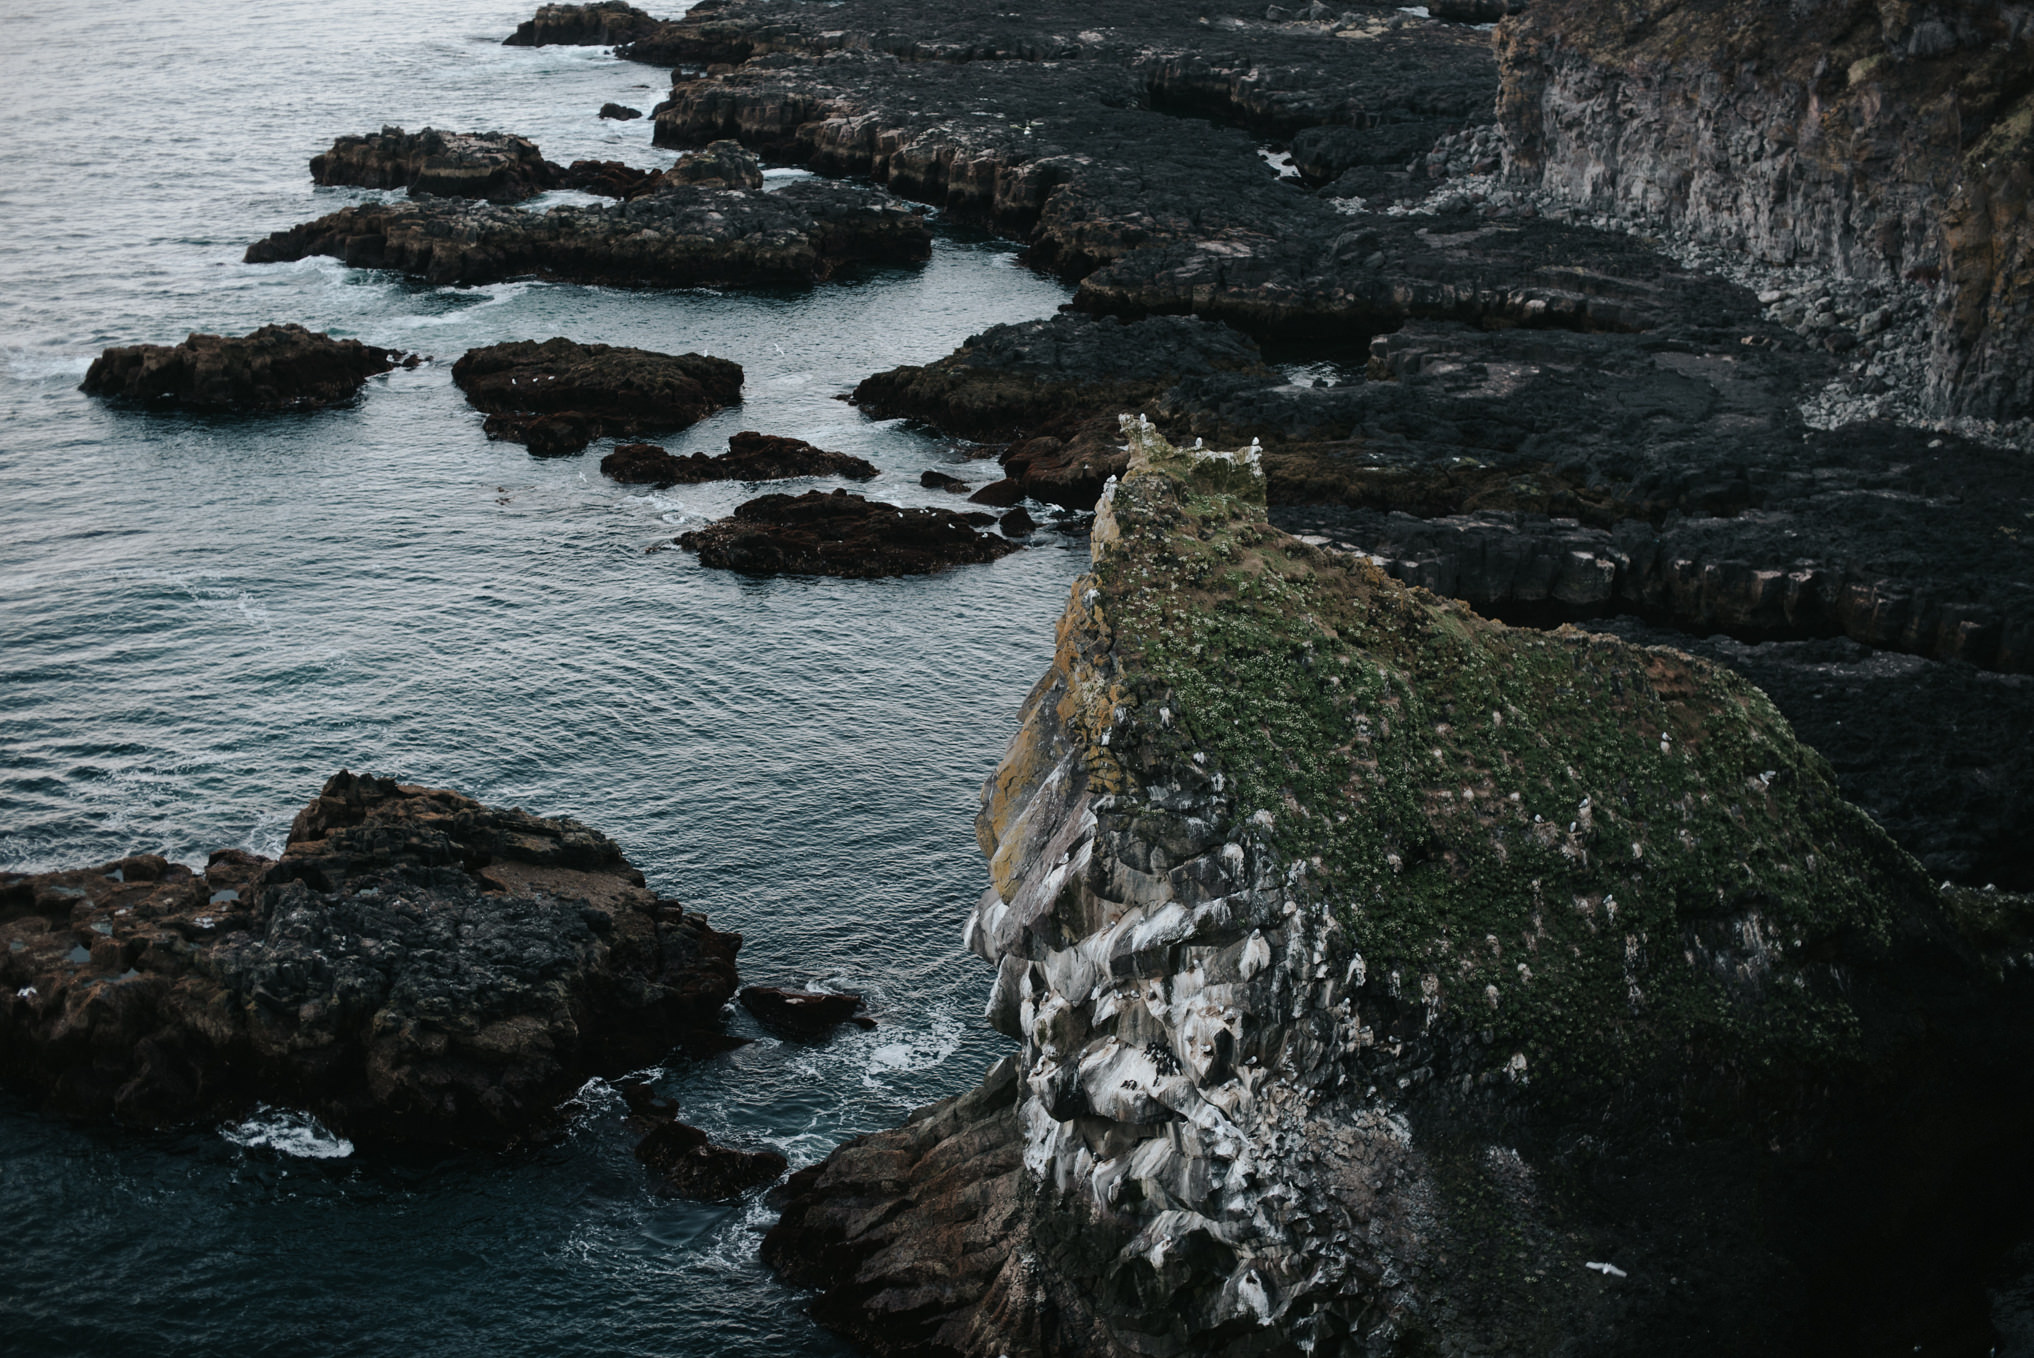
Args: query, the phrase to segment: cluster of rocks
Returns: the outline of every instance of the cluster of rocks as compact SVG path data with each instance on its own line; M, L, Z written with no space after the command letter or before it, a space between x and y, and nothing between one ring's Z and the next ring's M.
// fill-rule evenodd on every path
M819 1290L813 1313L872 1352L985 1355L1486 1351L1791 1351L1805 1346L1943 1342L1984 1325L1979 1290L2003 1243L1983 1224L2030 1207L2014 1131L2034 1105L2025 1020L2034 1001L2034 912L1998 896L1937 892L1871 821L1842 801L1823 763L1749 684L1683 653L1579 635L1512 631L1270 528L1251 456L1182 454L1133 423L1131 465L1097 518L1095 572L1074 585L1052 671L1027 702L1019 735L984 790L980 831L994 883L968 920L968 943L996 969L988 1020L1021 1045L976 1088L794 1175L763 1255L792 1282Z
M489 413L485 425L489 437L524 443L535 456L578 454L595 438L683 428L739 401L744 373L738 363L695 353L675 356L637 348L581 343L560 337L544 341L513 341L467 351L452 367L453 380L474 408Z
M517 203L565 183L562 169L544 158L536 145L526 138L500 133L452 133L428 127L414 134L390 125L377 133L339 137L330 149L309 161L313 182L322 185L350 185L380 189L406 189L411 195L484 199L496 203Z
M707 1052L724 1045L719 1010L735 994L738 936L711 930L703 917L655 894L610 839L576 822L486 806L456 793L341 772L297 817L280 860L221 850L201 873L145 855L69 872L0 875L0 1074L66 1114L151 1126L237 1115L259 1102L305 1109L351 1139L505 1146L555 1129L559 1106L591 1076L631 1070L680 1046Z
M521 23L502 45L539 47L548 45L603 46L625 44L654 32L663 22L619 0L601 0L588 4L546 4L539 7L532 19Z
M931 573L957 564L988 563L1018 549L1008 538L978 531L994 518L989 515L969 516L934 507L902 507L837 490L827 493L814 490L801 495L771 494L741 504L731 515L677 537L677 545L696 554L704 565L756 575L801 574L862 578Z
M177 345L110 346L91 364L79 389L92 395L209 412L256 412L321 409L352 400L370 377L422 361L415 356L313 332L297 324L267 325L245 336L233 337L194 333Z
M802 286L825 280L850 265L917 264L930 256L930 236L923 215L884 195L822 181L804 181L777 192L677 183L615 205L561 206L539 213L484 203L442 199L360 204L273 234L247 248L246 263L271 263L327 254L352 267L392 269L438 284L479 284L526 276L627 287Z
M713 456L697 453L676 457L658 445L643 443L620 444L601 461L602 473L625 484L664 486L731 480L762 481L834 475L853 480L869 480L879 475L878 469L864 459L821 449L801 440L745 430L729 437L729 452Z

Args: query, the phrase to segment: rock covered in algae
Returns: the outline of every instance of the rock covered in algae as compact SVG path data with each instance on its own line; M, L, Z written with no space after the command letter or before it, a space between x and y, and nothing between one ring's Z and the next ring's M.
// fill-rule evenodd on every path
M1075 584L1054 660L985 795L978 827L994 883L967 921L968 944L996 968L988 1020L1021 1044L975 1091L845 1147L794 1179L764 1256L793 1282L818 1289L816 1316L879 1353L1004 1353L1799 1352L1804 1343L1931 1343L1980 1323L1986 1213L2027 1188L2012 1150L2028 1107L2028 987L1998 958L2026 934L2024 915L1968 939L1910 860L1835 791L1828 771L1746 681L1682 653L1580 634L1514 631L1269 527L1254 454L1195 455L1127 421L1132 462L1097 514L1094 573Z

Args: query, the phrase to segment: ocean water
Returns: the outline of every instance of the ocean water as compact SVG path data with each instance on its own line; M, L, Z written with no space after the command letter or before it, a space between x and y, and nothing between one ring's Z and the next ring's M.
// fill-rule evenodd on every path
M976 795L1050 655L1053 625L1086 543L1052 534L999 563L899 581L753 580L705 570L680 550L646 551L756 493L737 484L648 493L606 482L597 456L545 461L487 439L449 380L449 361L476 344L553 335L737 358L748 373L744 405L666 441L675 451L716 451L740 428L802 437L882 466L872 496L939 504L917 475L972 450L895 422L871 422L837 398L870 371L936 357L988 324L1051 314L1067 291L1020 266L1009 246L942 228L931 262L795 292L634 292L534 283L438 290L322 260L259 268L238 263L249 240L372 194L311 186L304 162L337 135L393 124L520 131L560 162L588 155L663 166L644 122L597 121L608 99L649 110L667 76L587 49L500 47L533 5L332 0L317 4L0 0L0 868L38 871L148 851L191 862L224 845L276 853L296 810L340 767L386 773L586 822L615 837L657 887L743 934L746 981L850 987L868 994L880 1026L817 1045L783 1044L735 1016L751 1045L662 1075L687 1117L733 1144L780 1147L797 1165L973 1081L1002 1045L978 1020L989 976L958 944L962 911L987 881L971 827ZM361 1152L291 1109L169 1134L74 1128L0 1100L0 1352L28 1354L839 1354L754 1254L772 1215L759 1201L708 1207L658 1198L633 1158L612 1091L594 1085L562 1142L513 1156L401 1156ZM435 358L374 381L353 407L292 418L212 419L108 407L74 390L102 346L246 329L288 320Z

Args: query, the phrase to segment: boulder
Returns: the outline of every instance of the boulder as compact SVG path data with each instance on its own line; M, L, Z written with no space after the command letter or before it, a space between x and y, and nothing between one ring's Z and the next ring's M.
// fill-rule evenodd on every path
M635 198L653 190L662 183L661 173L637 168L618 161L596 161L583 159L572 162L562 173L561 186L605 197L625 200Z
M829 182L805 181L776 192L671 184L614 205L566 205L538 213L490 204L439 199L360 204L282 231L249 246L244 257L248 263L284 262L325 254L354 267L393 269L438 284L480 284L528 275L620 287L802 286L825 280L851 265L916 264L930 256L930 233L922 215L881 194Z
M678 537L678 545L699 555L702 564L752 574L813 574L865 578L934 572L956 564L989 562L1018 549L1015 543L980 532L960 515L936 508L902 508L836 490L829 494L814 490L798 496L775 494L745 502L730 516Z
M674 1120L652 1130L637 1146L635 1156L660 1177L662 1190L673 1196L706 1202L729 1200L780 1177L789 1165L786 1157L775 1151L747 1151L716 1145L703 1130Z
M837 476L855 480L873 479L880 471L864 459L823 450L801 440L746 431L729 437L729 452L712 457L696 453L679 458L652 444L620 444L601 464L603 473L623 483L663 485L688 484L726 480L761 481L813 476Z
M1017 507L1004 514L999 522L999 529L1006 537L1017 538L1027 536L1033 533L1037 526L1031 515L1021 507Z
M924 488L935 489L957 494L966 494L973 488L967 482L933 469L928 469L921 474L920 483Z
M603 103L598 115L600 119L621 120L626 121L640 118L644 115L641 110L614 102Z
M801 1038L824 1037L842 1023L853 1023L863 1027L874 1027L874 1020L861 1013L864 1006L863 998L857 994L789 990L775 987L746 986L738 995L738 1002L766 1027L783 1034Z
M964 934L995 973L987 1020L1021 1045L968 1094L929 1107L793 1176L762 1252L827 1325L874 1353L1181 1355L1210 1352L1773 1353L1953 1346L1950 1335L1988 1333L1982 1287L2034 1207L2021 1130L2034 1109L2034 987L2008 959L2034 945L2034 901L1934 889L1746 681L1684 653L1569 632L1516 631L1270 527L1253 455L1180 451L1130 420L1131 466L1096 514L1094 572L1073 584L1055 661L985 792L978 827L992 879Z
M522 22L503 45L524 46L569 45L584 46L605 46L626 43L654 32L663 22L619 0L605 0L589 4L543 4L531 19Z
M733 140L721 139L711 143L701 150L682 155L673 166L663 172L663 182L672 185L689 184L704 187L736 188L758 190L763 188L762 166L758 157Z
M176 406L203 412L262 412L319 409L351 401L369 377L418 362L395 351L330 337L293 324L265 326L241 338L195 333L178 345L138 345L109 347L92 363L79 389L92 395Z
M546 455L581 451L594 437L684 428L739 400L743 373L738 363L697 354L670 355L629 347L581 344L561 337L541 342L519 340L470 350L454 364L451 376L473 407L489 413L489 437L529 442L531 452Z
M478 199L501 204L516 203L562 184L560 167L544 159L536 145L525 138L502 133L452 133L428 127L414 134L390 125L378 133L339 137L330 149L309 161L313 181L322 185L352 185L382 189L407 189L410 195Z
M257 1102L304 1109L355 1141L502 1146L555 1132L561 1104L591 1076L635 1069L677 1048L719 1049L719 1009L735 992L738 939L650 890L611 840L576 822L486 806L456 793L341 772L297 817L280 860L221 850L201 873L145 855L69 872L0 875L0 995L0 1074L55 1112L157 1126L240 1115Z

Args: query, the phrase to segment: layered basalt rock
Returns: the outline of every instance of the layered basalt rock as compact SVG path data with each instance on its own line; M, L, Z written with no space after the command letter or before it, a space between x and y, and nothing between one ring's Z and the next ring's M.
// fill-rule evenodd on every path
M420 360L395 351L331 337L294 324L265 326L241 338L193 333L181 344L116 346L106 349L91 365L79 389L91 395L211 412L261 412L320 409L353 400L368 378Z
M655 31L665 22L619 0L605 0L589 4L546 4L539 7L532 19L523 21L502 45L521 46L568 45L599 46L625 44Z
M763 481L813 476L837 476L855 480L874 479L880 470L864 459L821 449L801 440L744 431L729 437L729 452L713 456L695 453L679 457L656 445L638 443L620 445L601 462L601 471L612 479L628 484L675 485L728 480Z
M145 855L72 872L1 876L0 1071L60 1113L155 1126L237 1114L258 1101L308 1110L352 1139L496 1146L553 1131L560 1106L589 1076L641 1066L680 1046L718 1047L720 1007L735 993L737 935L714 932L702 917L656 895L610 840L577 822L488 807L456 793L341 773L297 817L280 860L221 850L201 873Z
M814 1315L875 1352L901 1354L1566 1352L1771 1352L1960 1342L1985 1330L1982 1284L2034 1188L2017 1164L2033 989L2012 957L2029 946L2027 912L1939 896L1747 683L1685 654L1573 633L1516 632L1271 529L1248 456L1191 457L1133 426L1133 467L1097 514L1095 572L1074 585L1055 661L985 795L979 827L994 884L969 918L968 943L997 969L988 1018L1021 1045L976 1091L846 1147L794 1178L764 1257L817 1296Z
M670 355L636 348L580 343L560 337L541 342L515 341L470 350L453 365L452 378L474 408L489 413L489 437L525 442L539 456L579 452L595 437L681 429L739 401L743 376L739 363L700 354Z
M563 206L539 213L481 203L432 200L356 205L272 235L248 247L246 263L270 263L328 254L353 267L393 269L438 284L481 284L525 275L625 287L805 286L857 265L919 263L930 256L930 234L921 214L883 195L820 181L806 181L773 192L674 185L613 205Z
M698 554L703 565L753 574L810 574L862 578L931 573L954 565L990 562L1018 549L1014 542L978 531L967 517L943 509L924 507L905 508L838 491L766 495L742 504L731 515L678 537L677 544Z
M330 149L309 161L313 182L322 185L351 185L381 189L406 189L412 195L479 199L505 204L520 202L564 183L561 168L545 159L533 141L505 133L454 133L427 127L414 134L390 125L377 133L339 137Z
M1613 5L1601 0L1539 0L1499 29L1504 85L1499 107L1510 168L1555 195L1600 210L1679 229L1777 263L1813 263L1865 278L1907 278L1939 284L1940 307L1930 364L1933 402L1941 413L2012 419L2034 415L2034 382L2021 358L2034 334L2034 227L2028 214L2034 99L2024 75L2034 61L2034 28L2020 7L1988 0L1935 4L1870 4L1841 0L1753 9L1721 2Z

